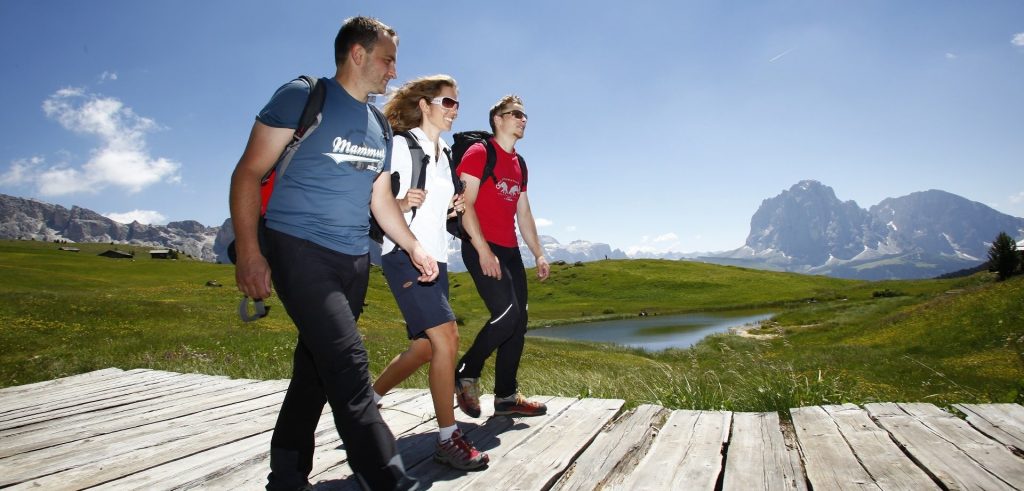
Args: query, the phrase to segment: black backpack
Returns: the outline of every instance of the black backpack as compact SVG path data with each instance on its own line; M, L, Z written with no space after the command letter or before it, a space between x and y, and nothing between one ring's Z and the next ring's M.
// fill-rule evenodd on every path
M411 168L411 173L410 188L422 189L425 187L426 173L426 168L430 161L430 157L425 152L419 144L418 140L409 130L401 132L395 133L395 136L403 137L406 141L409 149L412 163ZM383 242L384 233L380 226L371 214L370 221L370 236L375 242L379 243ZM400 187L399 172L392 172L391 177L391 190L394 197L397 197ZM417 208L413 206L412 211L412 219L415 219Z
M317 129L323 119L321 115L326 95L326 84L320 82L318 78L306 75L301 75L295 80L301 80L310 86L310 92L291 141L285 148L275 164L261 179L261 193L260 228L258 232L261 251L266 258L268 254L263 232L264 219L269 200L272 194L275 181L284 174L296 152L305 139ZM368 104L381 127L385 129L384 137L386 142L392 138L391 128L383 114L374 104ZM226 250L231 263L236 263L235 243L233 239Z
M487 153L485 165L480 180L481 187L490 177L496 181L494 171L497 161L497 154L491 143L492 134L486 131L467 131L453 134L453 143L449 160L451 174L456 194L462 193L464 189L464 184L459 178L456 170L466 151L473 145L477 143L483 143ZM456 238L469 239L462 225L462 213L447 220L446 225L447 231ZM522 188L526 187L528 179L528 172L525 159L522 154L517 153L522 175Z

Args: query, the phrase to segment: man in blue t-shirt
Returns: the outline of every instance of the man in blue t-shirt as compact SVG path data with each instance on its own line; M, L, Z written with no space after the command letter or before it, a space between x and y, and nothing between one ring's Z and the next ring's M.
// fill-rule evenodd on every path
M261 178L272 168L293 135L310 89L304 82L294 81L281 87L258 115L244 152L232 175L230 205L236 240L236 280L240 291L252 298L267 298L271 293L271 282L298 331L293 373L272 437L267 490L309 488L308 476L312 469L315 430L325 402L329 402L351 466L362 487L374 489L411 489L418 484L406 475L394 438L375 405L368 366L368 356L356 326L366 293L369 269L368 218L371 210L384 231L408 252L421 274L420 281L434 281L439 266L410 232L390 189L390 130L367 103L370 93L385 93L388 81L396 77L397 36L394 30L373 18L356 17L346 20L335 39L336 75L319 81L328 85L320 124L299 147L285 174L277 179L266 212L265 238L269 258L261 255L258 237Z

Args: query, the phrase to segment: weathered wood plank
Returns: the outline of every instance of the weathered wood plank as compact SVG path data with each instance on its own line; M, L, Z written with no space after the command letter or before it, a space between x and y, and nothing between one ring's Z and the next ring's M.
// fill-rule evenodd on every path
M822 406L835 423L855 455L868 473L882 489L915 491L939 488L925 472L904 454L898 446L893 442L888 433L876 425L864 410L852 404L837 406Z
M991 438L1024 453L1024 407L1018 404L956 404L955 407L966 415L967 422Z
M2 407L9 396L56 388L67 385L76 385L99 379L116 377L124 373L124 370L116 368L107 368L55 379L20 385L0 388L0 407Z
M432 457L436 442L418 442L426 447L424 453L427 457L411 465L407 462L410 474L422 482L432 483L432 489L456 489L461 487L464 482L489 473L491 468L503 459L516 447L530 439L579 400L578 399L557 397L533 397L547 405L548 410L546 415L531 417L490 416L482 420L483 424L469 429L465 434L479 450L488 453L491 462L485 470L471 472L459 471L434 461ZM481 397L481 404L486 413L493 403L492 395ZM487 480L477 486L509 486L514 483L494 483ZM471 421L480 422L481 418ZM460 426L464 423L460 419Z
M678 410L673 412L657 436L648 453L624 483L622 489L675 489L714 490L722 469L722 451L730 430L731 413L719 411L700 411Z
M881 489L861 464L855 453L851 450L836 423L823 408L815 406L796 408L790 410L804 462L807 477L815 491L834 490L877 490Z
M594 441L576 460L555 484L552 490L592 490L621 483L635 468L651 446L658 431L667 419L669 412L660 406L650 405L643 405L622 415L604 428Z
M149 399L113 408L106 411L95 411L75 416L49 421L18 429L22 431L8 435L0 435L0 458L63 444L160 422L187 417L193 414L219 407L226 406L285 391L287 384L282 381L266 381L243 385L225 384L215 379L206 386L196 387L192 390L185 390L157 399Z
M225 388L237 385L245 385L249 381L235 381L214 377L207 379L196 379L196 376L190 375L171 379L166 379L160 382L136 387L119 392L107 392L104 397L92 397L87 400L76 401L72 400L51 405L41 406L37 410L26 411L21 415L4 421L0 430L0 436L19 433L29 427L42 425L57 426L65 424L61 420L69 416L97 415L116 410L139 403L149 402L159 404L158 399L165 397L188 392L202 386L218 385Z
M486 473L474 473L458 481L458 489L504 488L509 489L546 489L568 467L571 462L593 439L603 426L617 414L624 401L601 399L583 399L572 404L530 437L490 462Z
M782 431L778 414L773 412L767 413L733 413L732 430L729 440L723 486L724 491L774 490L797 491L806 491L807 486L797 450L788 448Z
M127 373L120 378L80 387L66 387L60 390L47 391L18 398L17 403L7 407L0 416L0 428L7 428L18 424L20 420L27 416L46 413L63 408L72 408L95 401L101 401L110 397L139 392L172 383L183 375L170 372L145 371L136 373Z
M327 405L318 425L315 437L316 444L310 481L316 483L323 481L338 481L351 477L351 471L347 464L347 455L337 433L329 405ZM432 418L432 401L428 391L415 391L399 390L390 392L382 401L383 406L381 413L389 427L396 436L423 426ZM269 472L269 444L268 452L264 453L249 466L223 473L203 483L203 488L222 489L258 489L266 485L266 477Z
M283 395L279 393L195 414L187 419L161 422L6 458L0 460L0 485L25 483L29 486L52 486L87 487L208 449L264 431L267 425L271 425Z
M955 443L942 434L941 424L935 424L934 418L921 418L908 413L902 405L893 403L871 403L864 406L870 415L883 428L932 476L950 489L981 489L990 490L1013 489L1010 485L993 474L983 465L976 461Z

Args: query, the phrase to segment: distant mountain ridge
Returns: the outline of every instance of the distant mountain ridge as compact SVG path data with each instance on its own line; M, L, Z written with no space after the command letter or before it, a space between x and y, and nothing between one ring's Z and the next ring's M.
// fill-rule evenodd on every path
M929 190L887 199L865 210L854 201L839 201L833 189L817 181L805 180L764 201L751 218L749 234L743 246L730 251L703 254L670 252L661 254L643 253L641 257L699 261L755 268L870 280L928 278L975 267L987 260L988 247L999 232L1006 232L1018 240L1024 239L1024 219L1003 214L984 205L941 190ZM0 239L68 240L75 242L111 242L173 248L200 260L227 263L226 248L234 236L230 218L218 227L208 227L194 221L169 222L166 226L118 223L88 209L72 206L70 210L61 206L0 194ZM585 262L604 259L628 259L627 254L606 244L583 241L562 244L550 236L540 236L548 261ZM449 271L465 271L459 241L450 241ZM533 256L520 239L520 247L526 267L534 267ZM379 259L379 250L370 252Z
M61 206L28 199L0 194L0 239L30 239L47 241L66 240L73 242L104 242L123 243L154 247L172 248L200 260L216 262L217 256L213 251L219 228L205 226L195 221L170 222L165 226L147 225L136 222L125 224L114 221L91 210L75 206L68 209Z
M853 201L839 201L832 188L812 180L804 180L774 197L764 200L751 219L750 232L744 246L734 250L700 257L703 261L767 269L870 280L928 278L975 266L987 260L988 247L1000 231L1019 238L1024 237L1024 219L1003 214L987 206L944 191L928 190L897 198L888 198L866 210L861 208Z

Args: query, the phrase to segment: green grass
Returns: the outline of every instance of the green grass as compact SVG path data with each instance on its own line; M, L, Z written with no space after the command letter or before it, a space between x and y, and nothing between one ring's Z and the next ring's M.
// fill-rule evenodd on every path
M547 283L530 280L530 327L562 324L587 319L635 316L641 310L661 314L755 308L779 313L757 333L775 333L777 338L765 341L716 334L690 349L654 353L587 343L528 338L520 372L520 388L527 394L623 398L629 406L651 402L674 408L780 411L811 404L883 401L924 401L944 405L956 402L1018 402L1024 385L1024 276L996 283L986 273L955 280L864 282L677 261L635 260L555 266ZM60 252L55 244L19 241L0 242L0 386L18 385L108 367L157 369L265 379L288 378L296 332L276 298L270 298L271 316L250 324L239 322L235 310L240 294L234 289L233 267L186 260L153 260L139 247L134 261L96 256L110 245L79 243L80 253ZM361 325L375 374L407 346L403 322L378 269L374 269ZM452 274L452 302L459 319L464 351L488 316L467 273ZM406 381L405 387L427 387L425 369ZM485 389L493 385L493 360L481 380ZM211 280L224 287L205 286Z

